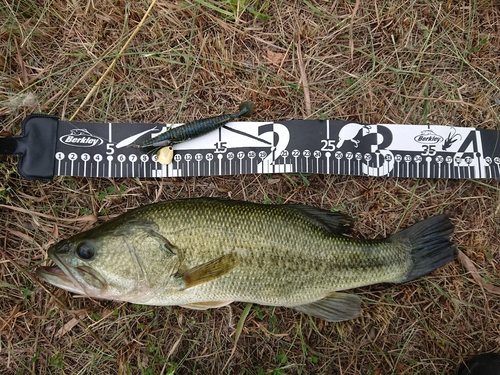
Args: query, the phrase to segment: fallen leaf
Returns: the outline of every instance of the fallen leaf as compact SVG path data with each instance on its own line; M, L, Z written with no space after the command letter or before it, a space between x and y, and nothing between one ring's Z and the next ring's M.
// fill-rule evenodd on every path
M270 51L272 50L267 50L267 57L269 61L273 64L277 66L280 66L283 62L285 58L285 53L276 52Z
M486 290L494 294L500 295L500 287L493 284L484 282L479 273L476 267L469 257L459 250L458 253L460 259L462 263L466 269L472 276L474 281L480 286Z
M72 329L72 328L78 324L79 320L78 318L74 317L62 327L58 330L55 336L58 340L59 339Z

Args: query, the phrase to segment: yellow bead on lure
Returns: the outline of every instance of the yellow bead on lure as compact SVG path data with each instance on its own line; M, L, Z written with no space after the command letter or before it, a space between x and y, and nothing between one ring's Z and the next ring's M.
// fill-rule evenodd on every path
M360 299L356 295L338 292L348 289L383 282L401 283L420 277L446 264L456 256L456 249L450 239L454 229L447 215L436 216L418 223L388 238L379 240L359 240L347 236L352 224L351 219L344 215L301 205L267 205L219 199L199 198L159 203L135 209L99 226L60 242L50 248L48 252L56 267L39 267L37 275L52 284L72 292L93 297L153 305L178 305L198 309L224 306L234 301L251 302L264 305L285 306L330 321L340 321L354 318L360 315Z

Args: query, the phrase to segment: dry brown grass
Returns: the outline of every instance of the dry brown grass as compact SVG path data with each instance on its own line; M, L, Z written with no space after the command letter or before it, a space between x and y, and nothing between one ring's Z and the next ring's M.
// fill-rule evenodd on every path
M0 157L0 238L1 242L0 371L5 374L87 374L104 373L137 374L231 373L246 374L450 374L462 359L472 353L497 350L500 345L500 298L477 285L459 259L426 277L403 285L379 285L358 290L364 301L363 317L344 323L327 323L284 308L252 306L233 354L234 333L245 304L238 303L215 311L197 312L175 307L149 307L79 298L39 282L33 275L51 243L90 227L95 214L100 221L145 203L182 197L216 196L253 201L304 203L328 209L335 207L357 218L356 233L369 238L385 236L422 219L443 212L451 213L456 227L455 242L474 263L484 281L500 285L500 181L406 180L313 175L309 176L287 175L165 179L161 180L57 178L50 183L23 180L17 175L13 157ZM354 17L355 2L351 1L180 1L158 0L150 16L100 87L75 117L84 121L183 122L232 108L246 98L257 102L255 120L311 117L348 119L363 122L430 123L500 129L500 7L497 0L444 1L430 0L360 2ZM132 33L150 4L145 1L52 1L4 0L0 5L0 132L18 134L22 118L34 111L71 117Z

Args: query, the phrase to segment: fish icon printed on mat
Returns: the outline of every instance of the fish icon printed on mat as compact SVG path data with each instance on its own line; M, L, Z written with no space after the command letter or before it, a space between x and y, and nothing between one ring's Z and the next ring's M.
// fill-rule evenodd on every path
M366 125L354 123L350 123L343 126L339 133L339 140L336 148L341 148L346 141L351 141L354 145L356 149L361 141L357 137L361 130L363 131L362 136L370 133L371 125Z

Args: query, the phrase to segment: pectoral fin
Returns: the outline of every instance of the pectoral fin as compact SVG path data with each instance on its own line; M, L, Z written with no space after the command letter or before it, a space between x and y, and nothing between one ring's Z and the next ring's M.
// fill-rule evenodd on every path
M322 299L309 304L292 307L296 310L312 316L318 317L331 322L336 322L348 320L356 318L361 314L361 301L359 297L355 295L344 293L338 293L336 292Z
M198 310L205 310L211 308L217 308L221 307L226 306L233 302L234 301L213 301L209 302L202 302L179 305L182 307Z
M218 258L198 266L192 268L177 274L176 277L182 280L184 289L190 288L195 286L218 278L231 271L236 266L237 262L236 254L227 254Z

